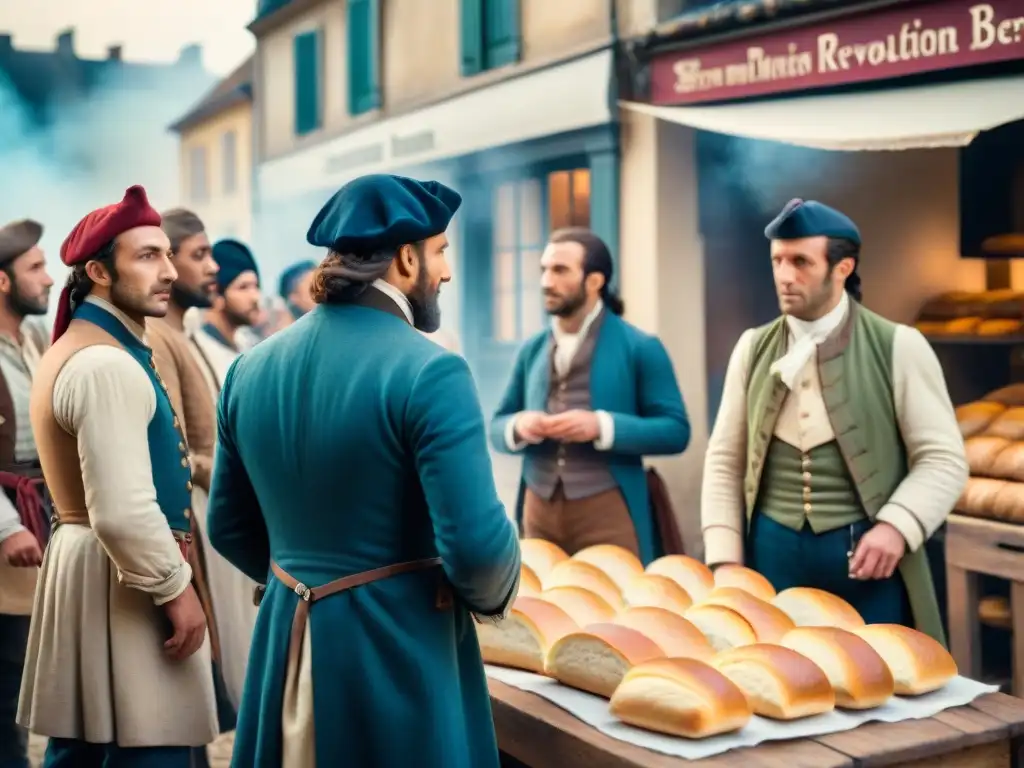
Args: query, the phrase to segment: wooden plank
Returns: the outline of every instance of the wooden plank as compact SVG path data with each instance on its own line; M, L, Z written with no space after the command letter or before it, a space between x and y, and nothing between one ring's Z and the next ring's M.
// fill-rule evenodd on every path
M963 568L969 571L1000 577L1012 581L1024 581L1024 526L951 514L947 521L946 544L946 556L948 566Z
M893 723L868 723L852 730L815 737L814 740L851 757L859 768L873 768L877 766L903 765L910 762L931 758L957 751L967 746L967 734L958 728L931 718ZM1000 734L1005 738L1007 730L1001 729ZM977 744L979 736L971 735ZM997 737L987 740L995 741Z
M982 696L973 701L969 706L1006 724L1011 737L1019 737L1024 735L1024 700L1001 693L994 693Z
M1011 737L1009 724L968 705L943 711L934 716L933 719L960 730L964 733L964 747L991 743L995 740L1007 740Z
M979 590L978 575L963 568L947 563L947 597L949 624L949 649L962 675L975 679L981 677L982 669L981 626L978 618ZM947 538L947 553L950 545Z

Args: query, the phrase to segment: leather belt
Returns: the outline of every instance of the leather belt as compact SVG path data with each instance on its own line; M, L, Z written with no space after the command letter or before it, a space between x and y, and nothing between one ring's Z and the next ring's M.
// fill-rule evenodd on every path
M86 511L58 512L55 508L51 521L53 529L60 525L78 525L91 528L91 524ZM171 529L171 533L175 539L184 560L188 562L193 537L191 532Z

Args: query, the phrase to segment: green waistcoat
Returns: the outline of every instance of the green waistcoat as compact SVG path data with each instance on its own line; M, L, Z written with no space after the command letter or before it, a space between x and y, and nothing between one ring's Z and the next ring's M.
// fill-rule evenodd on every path
M819 530L827 530L856 521L866 514L872 521L908 473L906 453L899 429L893 394L893 342L897 325L851 301L845 321L818 347L817 362L823 400L836 438L833 449L817 450L822 459L831 454L842 458L854 495L834 495L832 507L821 509L825 521ZM748 446L744 488L748 523L766 488L778 498L777 485L788 481L774 476L769 483L763 476L766 467L778 466L786 445L773 438L776 422L789 389L770 369L772 363L786 353L789 332L783 316L757 330L752 342L747 389ZM945 643L936 595L924 546L902 558L899 569L905 582L916 625L922 631ZM775 515L791 516L784 504L776 506ZM814 506L812 485L811 521L820 509ZM809 456L813 470L814 452Z

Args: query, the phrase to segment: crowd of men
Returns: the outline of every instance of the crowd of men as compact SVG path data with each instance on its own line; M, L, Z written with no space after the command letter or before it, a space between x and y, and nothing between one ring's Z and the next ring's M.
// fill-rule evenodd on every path
M211 244L201 220L189 210L155 211L141 186L84 217L62 244L60 259L72 271L60 295L51 342L33 320L46 313L50 287L37 223L20 221L0 230L0 487L0 741L0 768L25 768L24 729L47 736L46 767L181 768L205 763L204 747L225 730L236 729L233 766L308 768L326 765L486 768L500 763L474 622L501 622L518 593L521 535L548 539L572 554L594 544L619 544L645 563L679 548L667 536L665 503L643 457L681 454L690 441L690 425L669 355L660 340L625 321L608 246L589 229L554 231L537 266L551 326L522 345L496 414L486 423L468 363L438 341L441 287L451 280L447 233L462 197L438 182L375 174L349 182L316 214L306 239L326 256L286 271L279 292L290 314L284 323L261 315L259 268L249 248L234 239ZM706 462L702 513L707 563L749 562L779 587L818 586L845 597L871 622L904 623L944 639L924 544L942 523L967 481L964 450L938 361L920 333L875 315L860 304L860 232L848 217L817 202L795 200L766 229L781 316L741 336L732 356ZM523 455L521 490L512 521L496 492L488 444L495 450Z

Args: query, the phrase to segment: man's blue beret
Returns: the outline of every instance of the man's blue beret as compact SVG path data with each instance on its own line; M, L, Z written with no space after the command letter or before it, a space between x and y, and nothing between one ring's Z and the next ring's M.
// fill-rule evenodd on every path
M247 271L253 271L259 280L259 271L255 260L250 249L238 240L230 239L221 239L212 246L212 255L219 268L217 276L218 285L222 293L238 276Z
M765 229L765 236L771 240L788 240L820 236L847 239L860 246L861 238L859 230L853 221L843 213L819 202L795 199L788 202L781 212Z
M317 267L317 263L311 260L305 260L293 264L286 268L282 273L279 280L279 294L283 299L287 299L294 289L296 284L300 278Z
M444 232L461 204L461 195L437 181L423 181L387 174L375 174L357 178L342 187L317 214L308 231L307 240L311 245L327 248L340 254L367 256L420 241Z

